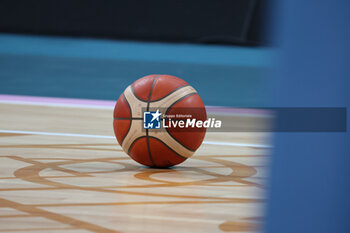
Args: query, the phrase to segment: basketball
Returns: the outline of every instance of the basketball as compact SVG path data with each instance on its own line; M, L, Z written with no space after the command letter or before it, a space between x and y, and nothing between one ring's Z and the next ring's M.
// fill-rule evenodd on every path
M114 131L116 137L123 150L134 160L143 165L151 167L164 168L173 166L183 162L193 154L201 145L207 129L199 124L195 124L195 121L205 121L207 117L205 107L203 102L196 90L183 80L177 77L169 75L148 75L137 80L125 89L118 99L114 109L114 119L113 123Z

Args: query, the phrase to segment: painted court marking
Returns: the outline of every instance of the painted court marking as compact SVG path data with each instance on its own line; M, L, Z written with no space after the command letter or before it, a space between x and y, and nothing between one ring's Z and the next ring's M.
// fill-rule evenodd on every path
M30 105L67 107L82 108L109 109L113 109L116 101L102 100L78 99L65 98L47 97L28 96L14 95L4 95L0 94L0 103L11 104L21 104ZM246 115L246 114L258 116L261 115L268 115L267 111L263 111L254 109L240 109L227 107L213 106L206 106L208 113L223 113L231 115ZM50 132L22 131L16 130L0 130L0 133L6 133L29 134L36 135L57 136L78 137L93 138L97 138L114 139L114 136L82 134L62 133ZM203 144L210 145L242 147L268 148L272 147L268 145L256 144L236 143L226 142L208 141L204 141Z
M0 130L0 133L4 133L25 134L39 135L52 136L58 136L75 137L96 138L113 139L116 137L112 136L99 135L83 134L62 133L48 132L27 131L13 130ZM266 148L270 148L272 147L268 145L256 144L236 143L227 142L207 141L203 141L203 144L210 145L230 146L237 147L245 147Z

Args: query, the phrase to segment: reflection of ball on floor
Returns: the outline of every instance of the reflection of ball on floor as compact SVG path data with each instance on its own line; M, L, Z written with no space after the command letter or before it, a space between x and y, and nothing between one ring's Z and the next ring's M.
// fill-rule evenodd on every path
M165 115L170 117L182 115L193 119L206 120L206 113L204 105L200 97L197 93L195 89L188 85L188 83L177 77L168 75L149 75L137 80L124 91L117 101L114 111L114 131L117 139L122 148L134 160L144 165L154 167L169 167L183 162L195 152L201 144L205 135L205 128L187 127L179 127L178 125L166 128L164 126L177 121L173 119L169 120ZM149 121L154 128L147 129L144 124L144 116L150 117L145 119ZM160 118L157 117L161 113Z

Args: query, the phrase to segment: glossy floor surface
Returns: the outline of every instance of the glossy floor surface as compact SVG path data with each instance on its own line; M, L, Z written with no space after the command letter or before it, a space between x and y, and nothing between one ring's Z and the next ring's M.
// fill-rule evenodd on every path
M0 108L0 232L63 232L67 233L90 232L148 232L152 233L173 232L257 232L263 221L263 215L268 148L267 135L262 133L208 133L202 146L190 159L171 169L152 169L139 165L126 155L113 137L112 124L112 108L24 103L2 101Z

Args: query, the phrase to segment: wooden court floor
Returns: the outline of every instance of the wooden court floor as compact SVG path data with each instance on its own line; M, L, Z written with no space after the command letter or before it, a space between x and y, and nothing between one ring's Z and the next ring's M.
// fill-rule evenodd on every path
M94 232L147 232L151 233L170 232L258 232L263 222L263 215L266 186L268 146L266 147L267 135L263 133L208 133L203 144L193 157L172 169L152 169L139 165L126 155L113 137L112 124L112 108L101 108L74 106L53 106L42 104L0 103L0 232L63 232L67 233Z

